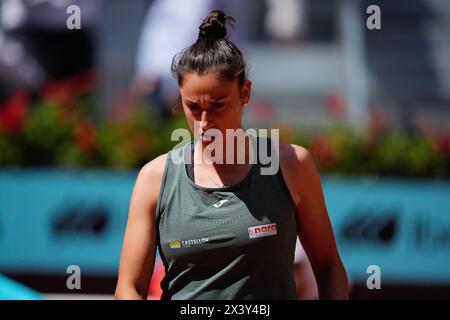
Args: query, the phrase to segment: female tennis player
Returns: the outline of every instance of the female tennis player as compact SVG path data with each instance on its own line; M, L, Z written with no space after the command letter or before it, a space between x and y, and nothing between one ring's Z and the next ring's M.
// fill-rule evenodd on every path
M121 256L119 275L115 295L115 299L146 299L157 247L165 267L165 276L161 283L162 299L296 299L296 289L293 268L295 245L298 236L312 265L321 299L348 299L348 279L339 255L325 204L320 178L310 153L303 147L291 144L277 143L271 138L264 138L245 133L228 139L219 139L212 131L225 137L227 130L243 133L242 114L251 94L251 81L247 79L246 65L242 53L227 37L227 25L233 23L234 19L215 9L206 18L200 26L198 40L174 57L171 70L178 81L180 92L180 102L190 127L194 133L195 141L172 150L148 163L140 170L132 194ZM270 175L261 170L268 167L267 161L262 161L261 152L265 146L272 162L279 162L279 169ZM218 161L220 153L231 157L225 161ZM240 146L244 154L238 159ZM209 148L214 142L214 153Z

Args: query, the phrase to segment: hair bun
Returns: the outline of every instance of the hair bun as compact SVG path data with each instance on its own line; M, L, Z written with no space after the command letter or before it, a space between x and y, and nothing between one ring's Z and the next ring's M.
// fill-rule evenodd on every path
M233 17L228 16L223 12L219 10L214 10L206 17L202 23L199 28L199 38L205 39L209 39L218 40L226 38L227 34L227 30L226 25L227 23L231 25L235 21Z

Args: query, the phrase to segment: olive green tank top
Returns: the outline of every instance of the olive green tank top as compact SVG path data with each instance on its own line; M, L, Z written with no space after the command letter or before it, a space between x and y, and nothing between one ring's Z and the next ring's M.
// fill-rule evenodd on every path
M297 235L297 223L294 203L280 169L273 175L261 174L262 165L259 155L247 175L238 183L230 186L215 188L203 187L194 183L191 161L187 161L193 152L194 144L190 143L182 147L172 150L168 154L156 211L156 221L158 229L157 246L165 268L165 276L161 283L162 299L202 299L207 300L218 299L222 300L239 299L297 299L293 271L294 254ZM270 152L270 138L252 137L255 148L266 142Z

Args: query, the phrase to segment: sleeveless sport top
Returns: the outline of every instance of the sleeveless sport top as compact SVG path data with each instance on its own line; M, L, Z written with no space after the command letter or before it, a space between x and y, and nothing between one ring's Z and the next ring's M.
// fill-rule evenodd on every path
M205 299L209 300L216 299L226 300L235 299L296 299L295 282L293 272L294 255L297 236L297 223L294 203L280 169L273 175L263 175L260 170L263 166L258 156L247 175L238 183L227 187L209 188L196 185L192 178L192 167L187 160L193 150L194 144L190 143L182 147L172 150L168 154L156 211L156 221L158 229L157 246L165 268L165 276L161 283L162 299ZM269 138L251 137L255 147L262 143L267 143L270 152L271 143Z

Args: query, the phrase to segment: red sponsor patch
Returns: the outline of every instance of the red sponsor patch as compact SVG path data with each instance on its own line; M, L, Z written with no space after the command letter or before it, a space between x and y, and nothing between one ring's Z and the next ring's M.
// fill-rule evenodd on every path
M274 224L269 224L251 227L248 228L249 238L257 238L266 236L275 235L277 234L277 227L276 223L272 223Z

